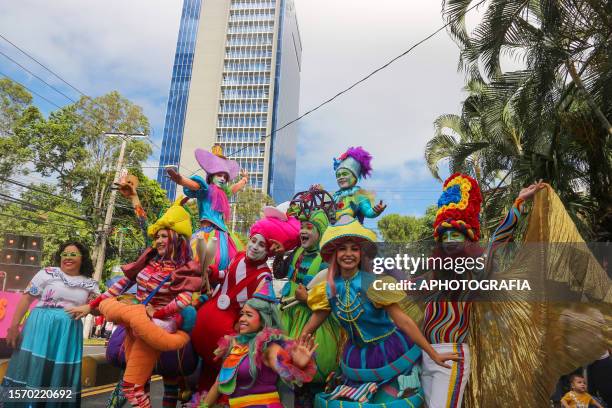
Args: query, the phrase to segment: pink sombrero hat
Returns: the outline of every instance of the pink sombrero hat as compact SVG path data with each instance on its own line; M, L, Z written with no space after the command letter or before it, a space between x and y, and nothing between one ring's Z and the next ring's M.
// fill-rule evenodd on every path
M228 159L223 155L221 146L214 145L211 152L199 148L195 150L195 157L200 166L207 174L226 173L229 175L229 179L232 180L238 176L240 169L240 165L235 161Z

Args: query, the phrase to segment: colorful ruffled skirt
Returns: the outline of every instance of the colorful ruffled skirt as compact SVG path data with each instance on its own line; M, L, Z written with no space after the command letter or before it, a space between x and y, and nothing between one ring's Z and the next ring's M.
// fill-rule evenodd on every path
M22 333L22 342L19 350L14 351L2 384L2 391L6 392L6 388L56 388L71 389L75 396L74 402L8 403L3 403L4 407L21 406L61 407L80 406L81 380L81 364L83 348L83 326L81 320L74 320L61 308L49 308L35 307L30 313Z
M340 369L342 376L342 383L329 393L318 394L315 400L315 407L361 407L414 408L420 407L423 403L423 396L418 377L417 367L421 358L421 349L405 335L398 330L380 341L366 344L356 344L350 338L345 347L340 364Z
M315 341L318 345L316 353L316 359L317 373L312 382L315 383L324 383L331 372L337 370L339 357L343 344L346 340L343 330L335 317L331 314L315 332ZM281 317L283 328L290 338L297 339L312 315L312 311L304 304L299 304L283 311Z

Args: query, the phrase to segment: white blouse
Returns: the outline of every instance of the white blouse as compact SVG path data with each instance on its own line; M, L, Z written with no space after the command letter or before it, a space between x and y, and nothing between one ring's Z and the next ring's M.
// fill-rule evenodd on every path
M73 276L65 274L59 267L48 267L39 271L33 278L25 290L25 292L40 299L35 307L48 307L65 308L69 307L80 306L88 302L88 300L97 297L100 293L97 281L84 276Z

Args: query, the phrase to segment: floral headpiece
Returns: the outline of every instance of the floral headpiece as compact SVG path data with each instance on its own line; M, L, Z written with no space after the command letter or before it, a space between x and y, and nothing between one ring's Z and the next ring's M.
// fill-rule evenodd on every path
M446 230L453 229L463 233L468 239L474 242L478 241L480 237L480 212L482 200L480 189L475 179L467 175L459 173L455 173L445 180L442 194L438 201L438 209L434 223L434 238L439 241Z

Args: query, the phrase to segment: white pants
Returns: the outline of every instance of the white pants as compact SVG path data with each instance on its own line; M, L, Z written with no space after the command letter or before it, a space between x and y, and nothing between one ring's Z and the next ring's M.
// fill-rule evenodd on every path
M433 348L439 353L458 353L463 359L457 362L451 361L446 361L453 368L449 369L437 365L427 354L423 353L423 367L421 381L424 393L427 408L460 408L462 405L463 394L470 374L470 354L468 344L444 343L440 344L432 344Z

